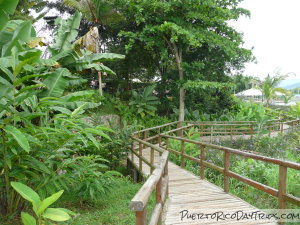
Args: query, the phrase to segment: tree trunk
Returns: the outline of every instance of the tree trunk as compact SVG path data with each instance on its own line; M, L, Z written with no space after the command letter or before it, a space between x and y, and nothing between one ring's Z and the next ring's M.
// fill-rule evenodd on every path
M84 48L94 53L100 53L100 47L99 42L100 38L98 28L96 27L92 27L88 33L84 35ZM99 71L98 72L99 93L101 97L103 95L102 84L102 73ZM100 62L99 64L101 64Z
M185 102L185 91L183 87L181 87L179 91L180 96L179 97L179 121L184 121L185 107L184 100ZM183 80L183 71L181 71L183 70L179 71L180 81Z
M179 80L183 82L184 76L182 65L182 50L177 48L177 47L174 43L173 45L175 56L176 62L178 70ZM184 121L185 112L185 103L184 105L185 97L185 91L183 87L180 87L179 94L179 120L180 122Z
M184 77L184 74L182 66L182 49L173 42L171 42L168 38L164 37L164 39L168 45L175 57L176 64L178 69L179 80L182 81L183 81ZM184 120L185 114L185 103L184 105L185 97L185 91L183 87L181 87L179 91L179 122L178 126L182 126L181 125Z
M103 96L102 83L102 76L101 72L98 72L98 82L99 86L98 84L99 92L100 96Z

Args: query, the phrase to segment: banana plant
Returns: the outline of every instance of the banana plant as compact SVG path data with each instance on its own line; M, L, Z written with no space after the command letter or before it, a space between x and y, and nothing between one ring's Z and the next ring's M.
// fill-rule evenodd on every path
M21 218L24 225L34 225L55 224L49 221L61 222L66 221L71 219L70 215L76 215L75 213L67 209L63 208L48 208L55 202L60 198L64 191L62 190L48 197L43 200L41 200L40 196L32 189L26 185L19 182L11 182L11 186L26 200L30 202L32 205L33 212L35 213L35 217L27 213L23 212L21 214Z
M96 154L103 148L101 142L110 141L109 133L113 131L101 126L93 127L82 120L82 115L87 107L93 107L98 104L81 101L84 97L92 93L85 91L65 94L65 89L70 81L76 79L69 70L58 65L55 58L46 60L41 59L41 51L29 45L36 38L35 33L30 22L18 21L8 21L4 23L1 19L0 24L4 27L0 31L0 152L1 156L0 165L0 193L0 207L3 214L14 214L24 207L25 203L11 186L10 181L20 181L34 187L41 196L51 194L60 189L67 189L79 182L74 179L75 167L63 164L64 160L77 155ZM12 13L15 1L0 1L0 18Z
M49 51L54 59L62 66L71 70L80 71L93 69L97 71L104 72L110 74L115 74L111 69L105 66L101 63L108 61L119 59L124 59L124 55L117 54L111 53L93 53L90 51L83 49L80 43L81 38L76 41L77 36L81 18L81 13L77 12L66 20L60 18L56 19L55 23L57 27L55 31L54 45L49 46Z
M152 85L147 87L146 87L141 94L139 94L135 91L133 91L132 96L133 94L133 98L130 102L129 105L132 106L137 113L138 114L143 118L144 117L148 114L154 116L154 114L157 109L157 107L156 107L159 103L158 99L157 97L153 95L153 92L156 87L156 85Z

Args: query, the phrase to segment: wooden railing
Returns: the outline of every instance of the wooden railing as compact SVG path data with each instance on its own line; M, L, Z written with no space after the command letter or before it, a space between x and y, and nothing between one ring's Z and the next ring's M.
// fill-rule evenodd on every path
M300 170L300 164L296 163L272 158L244 151L187 139L183 137L184 131L194 127L200 128L200 132L204 135L205 131L203 127L208 126L217 126L225 128L220 135L252 134L258 132L255 128L255 122L251 121L213 122L199 122L191 121L179 122L174 122L155 127L149 128L135 132L132 136L133 142L131 148L131 156L128 158L139 173L143 175L143 163L147 165L150 169L150 175L142 187L132 200L130 206L131 210L136 212L136 225L147 225L147 204L150 197L155 189L156 195L156 205L150 216L150 225L162 224L162 212L164 203L168 195L168 162L169 152L181 156L181 167L185 168L185 159L191 160L200 164L200 178L205 180L205 168L211 168L224 174L224 191L229 193L230 185L230 179L234 178L257 189L269 194L278 198L279 208L284 210L287 201L300 206L300 198L287 193L287 178L288 168L298 170ZM278 189L273 188L235 173L230 170L230 155L235 155L265 162L279 166ZM294 130L296 126L300 126L300 119L287 121L275 120L269 121L263 129L268 129L270 133L275 131L283 133L286 130ZM205 155L206 148L218 150L224 152L224 166L222 167L207 161ZM193 157L185 153L185 143L191 143L199 146L199 158ZM181 142L180 152L170 148L169 143L170 138ZM150 148L150 161L143 156L143 149ZM160 163L156 165L154 161L155 152L158 152L160 159ZM138 165L135 164L135 156L138 160ZM236 130L242 126L245 130ZM177 134L177 136L171 136L171 134Z
M162 223L162 213L164 204L168 194L168 162L169 152L163 149L138 138L132 136L132 139L138 143L139 147L137 152L133 146L131 152L132 156L131 160L134 165L134 155L138 158L139 162L138 170L142 175L143 171L143 162L150 167L151 173L147 180L139 191L134 197L131 201L130 208L131 210L136 212L136 225L147 225L147 202L155 189L156 200L156 204L151 214L150 219L149 225L154 225ZM144 156L143 158L142 149L148 146L151 150L150 161L148 161ZM155 151L159 153L160 157L160 161L157 166L154 162L154 157Z
M184 168L185 166L185 159L191 160L200 164L200 178L204 180L204 172L205 168L210 168L224 174L224 191L229 192L229 183L230 178L234 178L257 189L265 192L269 194L278 198L279 204L279 208L283 209L286 208L286 201L293 203L300 206L300 198L291 195L286 192L287 188L287 169L289 168L297 170L300 170L300 164L268 157L239 150L216 145L204 143L203 142L186 139L185 138L166 135L162 135L161 134L162 138L166 138L167 145L165 149L170 152L180 156L181 158L181 167ZM231 171L230 170L230 155L236 155L261 161L277 165L279 166L279 181L278 190L245 177ZM222 151L224 152L224 167L221 167L209 162L205 158L205 149L207 148ZM199 146L199 153L200 157L196 158L185 154L185 143L191 143ZM181 144L180 152L173 149L169 148L168 144L170 139L179 140Z

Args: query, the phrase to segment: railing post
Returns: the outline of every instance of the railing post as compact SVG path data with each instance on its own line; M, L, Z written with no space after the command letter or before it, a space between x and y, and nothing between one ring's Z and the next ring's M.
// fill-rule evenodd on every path
M160 148L162 145L161 131L161 128L158 128L158 133L159 137L158 135L158 142Z
M156 203L160 203L163 204L162 197L162 178L161 176L157 184L156 185ZM161 225L162 221L162 214L160 214L158 221L158 223L157 224Z
M182 137L183 135L183 130L181 129L177 131L177 136L178 136ZM177 126L177 128L181 128L182 126L182 121L178 121Z
M210 139L210 143L212 143L213 129L213 125L211 125L210 134L211 132Z
M143 141L144 140L148 137L147 132L148 131L144 131L143 137ZM147 148L145 147L147 146L143 145L143 149Z
M279 165L279 180L278 189L278 193L279 209L285 209L286 207L286 202L284 198L284 196L286 193L287 174L287 167Z
M204 145L200 145L200 177L201 179L205 179L205 172L204 174L205 170L204 165L205 151L205 147Z
M162 178L161 176L157 184L156 185L156 203L162 203Z
M281 134L283 134L283 130L284 124L282 121L280 125L281 127L280 126Z
M131 160L133 164L134 162L134 152L133 154L134 150L134 143L132 143L131 146Z
M251 139L252 141L254 132L253 127L253 123L251 121L250 125Z
M136 211L136 225L146 225L147 219L147 214L146 205L142 211Z
M233 137L232 132L233 134L232 123L230 126L230 137L231 143L233 141Z
M184 153L185 155L184 150L184 142L182 139L181 144L181 168L184 168L185 167L184 160Z
M224 154L224 192L228 193L229 192L230 184L230 179L228 175L229 170L230 166L230 153L227 151L225 151Z
M154 166L154 150L152 147L151 150L150 155L151 153L150 158L150 164L153 166ZM150 173L151 175L154 169L154 167L152 167L150 169Z
M168 160L167 160L165 165L164 172L165 179L167 179L166 182L167 182L166 187L166 197L170 196L169 195L169 187L168 172Z
M169 142L169 138L166 137L166 150L168 150Z
M142 173L142 161L141 157L139 157L139 173ZM139 143L139 156L143 156L142 155L142 152L143 144Z

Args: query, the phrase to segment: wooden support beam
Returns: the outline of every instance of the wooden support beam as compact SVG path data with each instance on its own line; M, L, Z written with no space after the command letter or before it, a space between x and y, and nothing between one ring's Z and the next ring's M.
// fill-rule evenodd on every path
M154 165L154 150L155 149L151 148L150 157L150 164L153 165ZM150 170L151 175L154 169L154 167L151 167Z
M205 179L205 167L204 163L205 157L205 147L204 145L200 145L200 177L201 179Z
M136 211L136 225L146 225L147 223L147 212L146 207L141 211Z
M286 207L286 201L284 197L285 193L286 195L287 183L287 167L283 166L279 166L279 180L278 189L278 193L279 209L285 209Z
M228 175L228 172L230 168L230 153L227 151L225 151L224 154L224 192L228 193L230 189L230 179Z
M185 167L184 158L185 160L184 156L185 152L184 151L184 144L185 144L183 140L181 142L181 168L184 168Z

